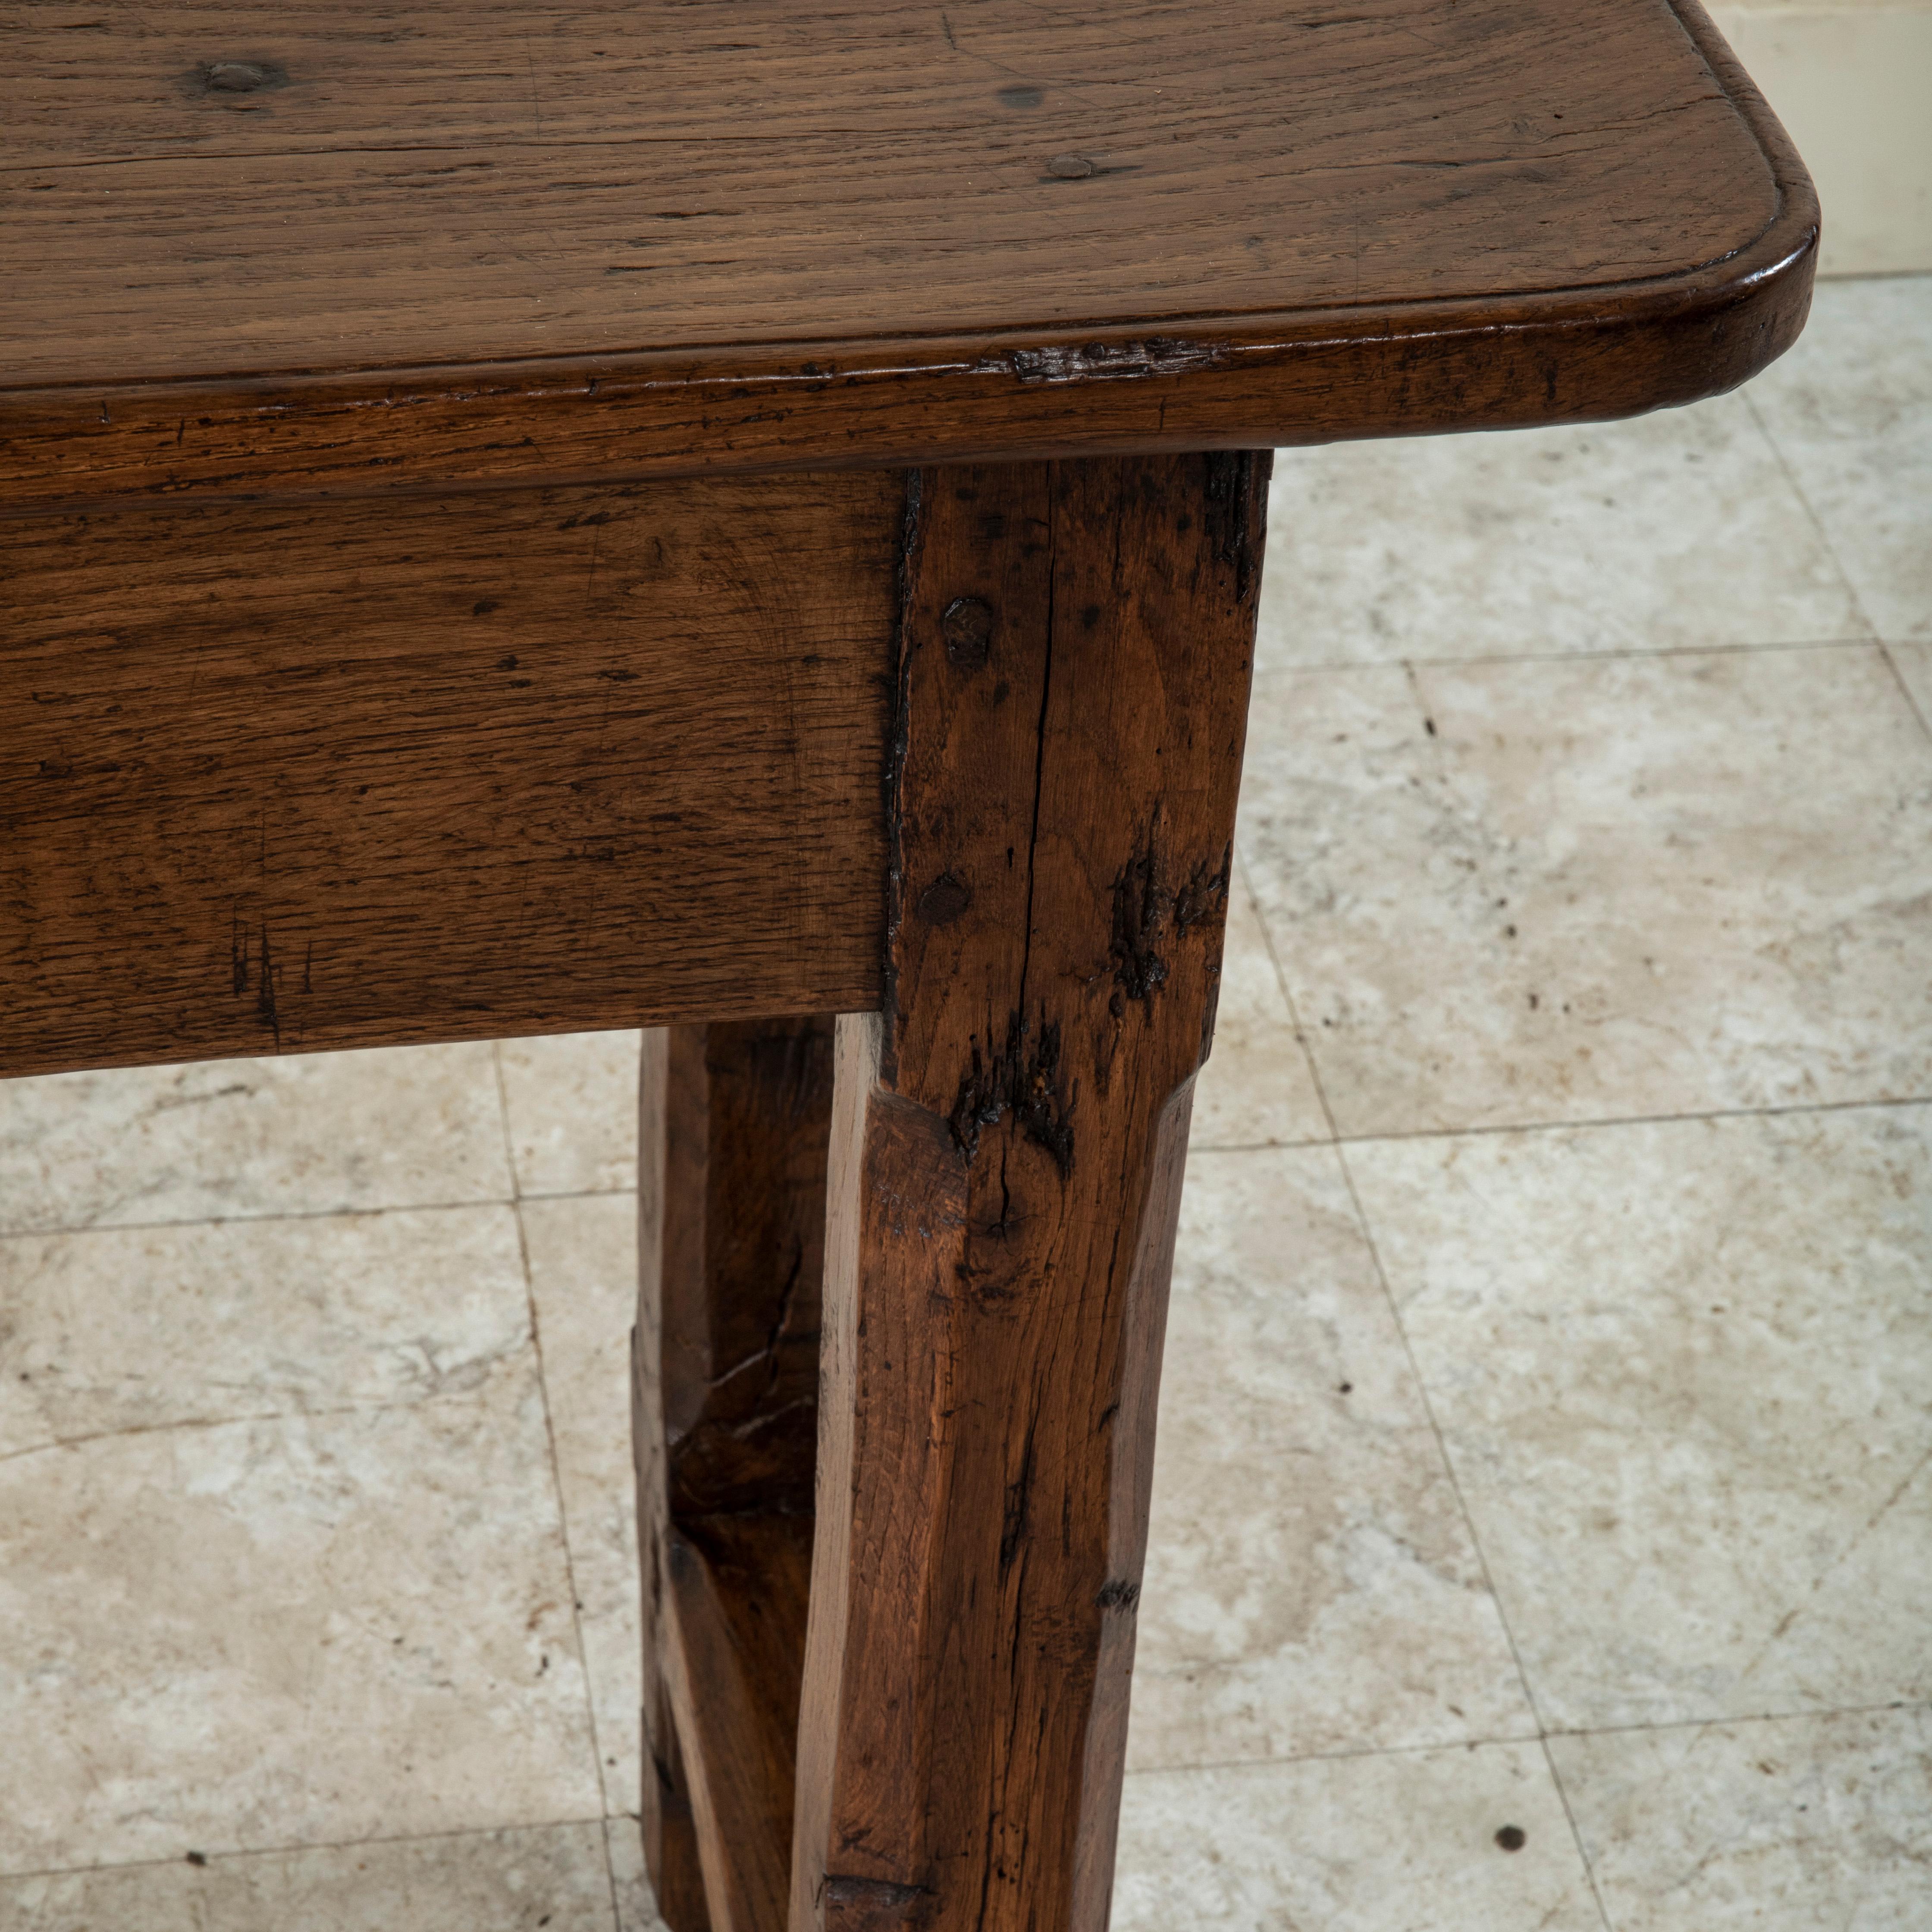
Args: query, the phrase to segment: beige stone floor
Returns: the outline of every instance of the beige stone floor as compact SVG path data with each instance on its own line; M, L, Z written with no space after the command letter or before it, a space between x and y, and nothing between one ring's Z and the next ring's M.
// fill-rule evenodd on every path
M1744 394L1633 424L1286 453L1278 465L1227 993L1198 1116L1175 1286L1115 1917L1118 1932L1664 1932L1932 1926L1932 280L1828 286L1798 350ZM624 1394L635 1037L614 1035L11 1082L0 1090L0 1919L8 1932L639 1932L634 1585Z

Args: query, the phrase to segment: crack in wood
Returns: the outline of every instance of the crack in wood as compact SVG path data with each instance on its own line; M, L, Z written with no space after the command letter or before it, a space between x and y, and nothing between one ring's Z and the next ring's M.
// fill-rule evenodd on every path
M1256 541L1271 464L1258 464L1256 452L1223 451L1208 453L1202 500L1203 524L1216 561L1233 569L1238 602L1245 606L1256 580L1258 562Z
M1018 1012L1010 1016L1004 1046L995 1052L984 1052L976 1036L970 1044L969 1070L964 1074L947 1123L955 1143L970 1162L976 1156L983 1129L995 1125L1010 1111L1025 1137L1049 1152L1064 1178L1072 1172L1074 1152L1071 1102L1060 1093L1061 1029L1046 1021L1042 1009L1036 1029Z

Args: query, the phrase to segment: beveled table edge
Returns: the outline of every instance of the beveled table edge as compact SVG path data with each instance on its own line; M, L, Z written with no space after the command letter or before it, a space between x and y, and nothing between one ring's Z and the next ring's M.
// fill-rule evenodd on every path
M1526 293L1175 318L1162 333L1121 322L940 336L723 345L424 367L0 388L0 515L133 500L172 503L226 495L284 500L395 490L621 482L715 472L879 466L1264 446L1616 418L1703 399L1746 381L1795 342L1808 314L1819 241L1819 200L1795 147L1696 0L1669 2L1766 158L1777 196L1772 220L1720 257L1659 277Z

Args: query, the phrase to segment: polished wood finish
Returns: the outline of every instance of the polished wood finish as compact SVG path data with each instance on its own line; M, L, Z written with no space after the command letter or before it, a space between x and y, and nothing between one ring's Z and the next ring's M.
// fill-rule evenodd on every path
M794 1806L794 1762L812 1540L827 1143L832 1094L832 1027L829 1019L811 1018L656 1029L646 1035L640 1084L640 1295L633 1378L644 1610L646 1853L664 1917L676 1932L781 1932L787 1911Z
M43 7L8 37L0 253L0 502L233 490L291 492L1266 443L1624 414L1728 387L1780 352L1803 322L1815 249L1816 202L1789 145L1693 0L1324 0L1288 13L1258 0L1164 0L1083 13L988 0L813 16L780 0L718 0L616 14L525 1L415 11L162 4L134 34L68 6Z
M1105 1932L1146 1523L1160 1347L1193 1074L1208 1050L1218 981L1264 522L1267 458L1213 456L934 471L919 478L908 560L886 996L881 1012L841 1018L828 1228L818 1521L800 1754L793 1931L868 1932L888 1926Z
M0 522L8 593L0 614L0 1072L484 1036L682 1018L819 1011L871 1005L878 994L885 846L881 818L900 488L891 477L854 473L278 508L234 503Z

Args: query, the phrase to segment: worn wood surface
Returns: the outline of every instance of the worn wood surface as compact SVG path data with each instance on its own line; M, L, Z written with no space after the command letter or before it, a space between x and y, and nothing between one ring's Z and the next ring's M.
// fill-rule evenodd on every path
M1266 457L1194 457L929 472L921 478L908 556L887 988L882 1013L842 1018L831 1150L818 1534L800 1738L793 1931L865 1932L904 1924L978 1932L1105 1932L1145 1526L1160 1344L1193 1073L1207 1049L1218 980L1264 512Z
M240 488L286 491L1148 447L1234 446L1628 412L1725 387L1779 352L1803 320L1816 206L1796 156L1691 0L1194 0L1046 10L1010 0L815 14L782 0L718 0L626 11L550 4L278 9L164 3L136 16L59 4L34 8L7 33L0 100L9 146L0 166L0 500Z
M901 496L896 478L860 473L276 508L226 505L0 523L0 1073L851 1007L877 999L885 851L881 812Z
M795 1745L812 1540L827 1140L832 1098L832 1026L827 1018L655 1029L646 1034L640 1082L640 1299L634 1354L634 1398L644 1610L646 1851L664 1917L679 1932L784 1932L789 1894Z

